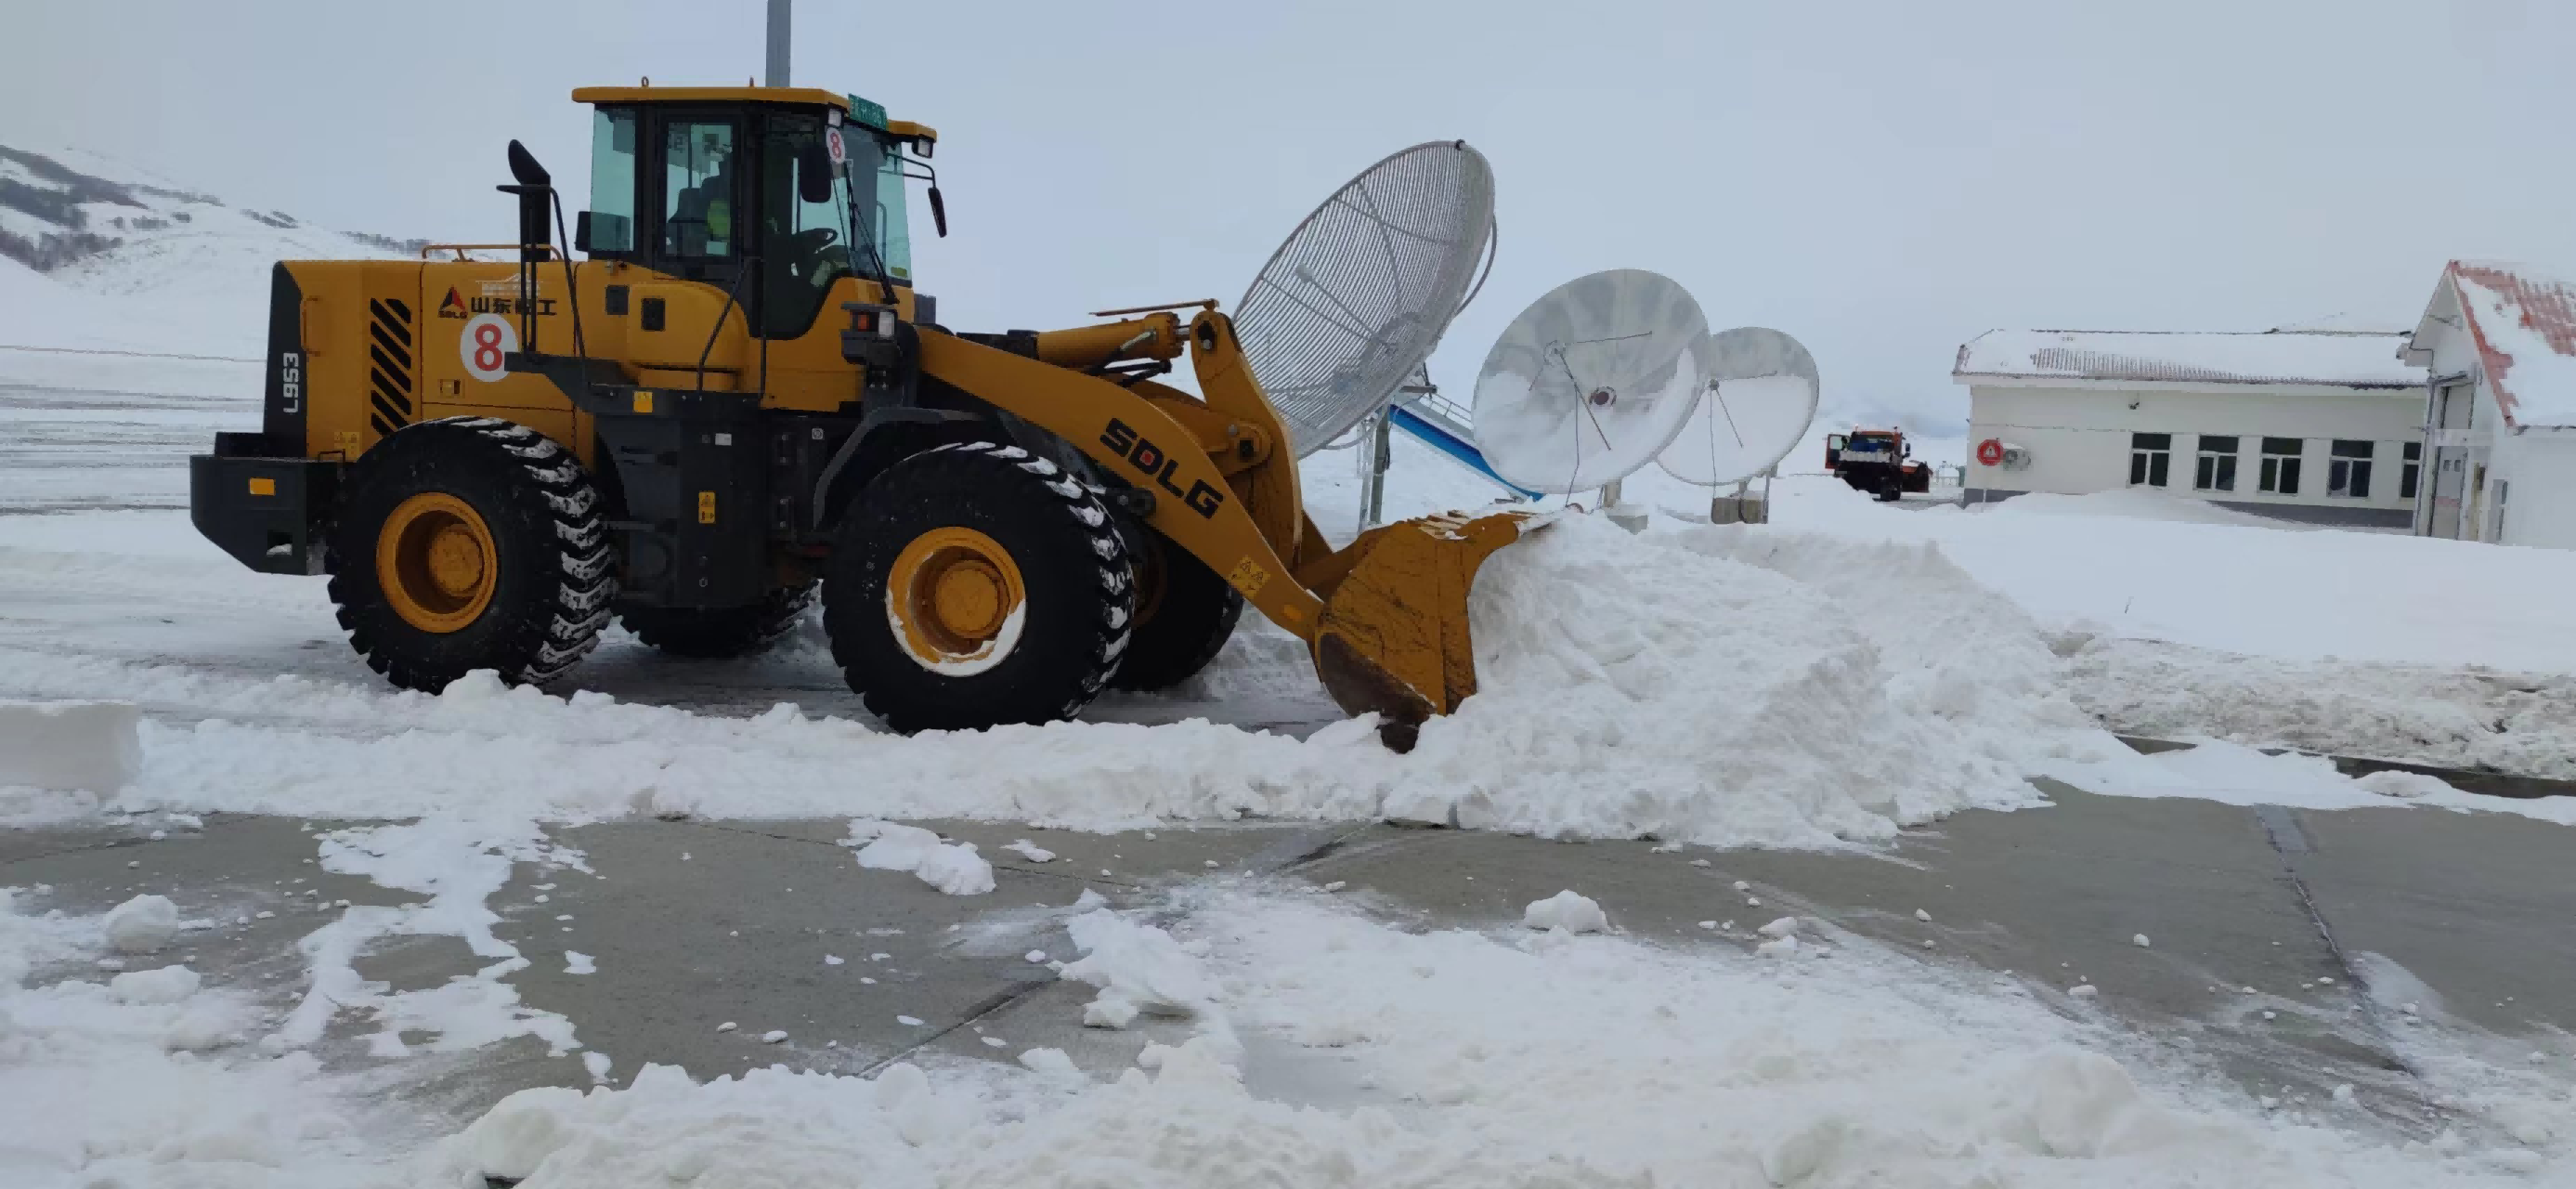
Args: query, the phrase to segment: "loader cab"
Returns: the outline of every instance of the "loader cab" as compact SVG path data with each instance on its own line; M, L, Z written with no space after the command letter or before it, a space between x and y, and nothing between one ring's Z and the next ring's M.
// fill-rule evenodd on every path
M913 282L905 181L931 177L927 164L937 133L925 127L886 119L882 107L859 98L804 88L678 88L641 86L576 90L574 99L594 106L590 205L579 217L574 246L593 260L620 261L672 277L709 284L734 296L755 334L771 340L799 338L814 326L835 283L846 277L908 290Z

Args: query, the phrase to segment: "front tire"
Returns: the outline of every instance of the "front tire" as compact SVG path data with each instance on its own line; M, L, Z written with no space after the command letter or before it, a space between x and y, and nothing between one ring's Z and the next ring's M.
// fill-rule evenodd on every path
M577 459L533 429L494 418L450 418L407 426L368 451L351 469L343 512L331 535L329 591L352 646L372 668L399 687L435 693L474 669L491 669L511 683L543 684L561 676L594 647L617 587L613 553L606 545L597 492Z
M855 497L840 524L823 586L824 620L836 661L869 710L897 731L977 729L1005 723L1041 723L1073 718L1098 695L1128 646L1135 594L1127 552L1107 511L1087 487L1055 464L1017 447L978 442L940 447L905 458L876 477Z

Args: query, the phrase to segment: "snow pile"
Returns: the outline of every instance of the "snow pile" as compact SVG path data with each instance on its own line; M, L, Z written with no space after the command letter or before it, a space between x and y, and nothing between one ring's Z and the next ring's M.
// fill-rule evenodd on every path
M2576 550L2499 549L2477 543L2383 533L2328 530L2294 532L2113 516L2002 515L2019 497L1987 514L1947 515L1875 505L1828 478L1784 478L1774 488L1772 529L1824 533L1853 540L1936 543L1961 569L2017 604L2044 628L2177 643L2245 655L2441 666L2483 665L2506 671L2576 672L2576 641L2557 602L2528 593L2576 587Z
M138 733L139 709L129 702L35 702L0 700L0 786L113 793L123 788L139 770L142 756Z
M893 1067L875 1081L769 1068L693 1086L677 1069L648 1067L628 1090L523 1090L427 1156L415 1183L473 1187L481 1176L524 1177L527 1189L584 1189L721 1180L751 1189L825 1183L928 1185L1749 1185L2364 1186L2527 1182L2514 1175L2576 1155L2557 1126L2564 1107L2535 1097L2492 1100L2427 1141L2379 1142L2330 1126L2331 1099L2267 1111L2236 1090L2174 1081L2142 1050L2130 1060L2078 1048L2101 1037L2038 1003L1852 948L1830 963L1775 964L1665 951L1608 938L1579 938L1531 951L1468 931L1412 935L1316 904L1242 896L1205 906L1193 920L1244 1019L1283 1045L1330 1049L1331 1062L1302 1062L1326 1108L1248 1093L1239 1056L1206 1037L1146 1050L1137 1067L1093 1082L1057 1050L1031 1050L1016 1070Z
M2435 777L2405 772L2380 772L2357 778L2344 776L2329 759L2290 752L2274 754L2219 739L2184 739L2191 747L2093 762L2051 762L2047 773L2093 793L2143 797L2187 797L2240 805L2276 805L2325 810L2383 807L2406 804L2455 810L2512 814L2576 826L2576 797L2505 798L2464 793Z
M427 1156L419 1185L480 1189L484 1177L523 1178L526 1189L632 1189L636 1186L690 1184L711 1178L735 1189L800 1189L827 1184L920 1187L932 1185L929 1167L937 1150L961 1145L962 1095L937 1095L916 1066L892 1065L875 1082L772 1067L697 1085L679 1067L647 1064L624 1090L549 1087L517 1091Z
M2242 743L2576 781L2576 676L2457 667L2249 657L2177 645L2070 632L2059 638L2068 654L2070 688L2077 703L2119 731L2161 738L2212 736Z
M69 969L95 974L91 959L105 951L106 917L28 916L19 895L0 888L0 1104L0 1186L114 1185L137 1189L316 1189L369 1184L368 1169L382 1160L379 1147L348 1104L360 1098L303 1052L271 1057L241 1046L265 1015L250 997L207 985L197 972L181 965L119 973L103 984L72 977L26 985L37 970Z
M2209 501L2150 488L2123 488L2078 495L2027 493L1997 504L1981 506L1982 514L2000 516L2109 516L2186 523L2212 524L2291 531L2314 531L2314 526L2233 510Z
M975 843L943 843L935 832L923 828L860 818L853 821L842 845L857 847L856 861L864 868L910 872L941 893L952 896L979 895L993 891L996 885L993 866L979 855Z
M1571 933L1597 933L1609 929L1606 916L1596 901L1568 889L1548 898L1531 902L1526 906L1522 921L1523 927L1535 930L1564 930Z
M1591 517L1570 517L1487 560L1471 600L1480 691L1453 715L1426 723L1388 813L1551 835L1644 835L1709 843L1803 845L1891 836L1897 827L1974 806L2011 807L2036 800L2022 777L2043 757L2101 754L2117 747L2056 691L2057 662L2029 621L1929 548L1867 545L1734 526L1634 537Z

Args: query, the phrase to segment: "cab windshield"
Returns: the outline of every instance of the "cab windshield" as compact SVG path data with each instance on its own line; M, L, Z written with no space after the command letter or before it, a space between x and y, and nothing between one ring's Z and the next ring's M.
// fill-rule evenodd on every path
M873 265L881 261L885 275L899 285L911 285L911 263L902 160L898 146L858 124L845 122L838 130L843 134L845 169L840 188L844 194L861 196L854 213L853 238L872 245L877 259L860 262L862 274L873 274Z
M773 338L802 334L822 308L831 285L842 277L884 278L898 285L911 284L908 233L904 212L902 164L895 146L854 121L835 125L815 116L775 115L769 121L770 145L762 157L772 174L764 188L769 197L768 324ZM805 188L809 166L826 172L829 198L808 202Z

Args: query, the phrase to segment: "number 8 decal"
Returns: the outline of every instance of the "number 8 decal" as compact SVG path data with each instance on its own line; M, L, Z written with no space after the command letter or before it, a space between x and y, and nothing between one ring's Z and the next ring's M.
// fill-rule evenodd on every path
M507 318L499 314L485 313L472 318L464 326L459 345L461 359L467 372L481 382L496 382L506 377L506 356L519 350L517 334Z

